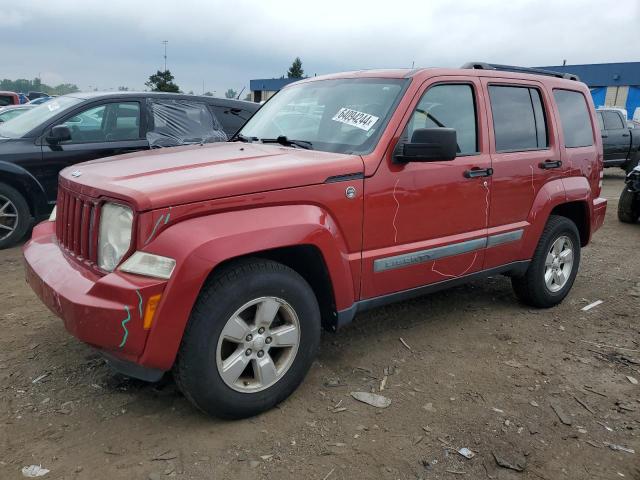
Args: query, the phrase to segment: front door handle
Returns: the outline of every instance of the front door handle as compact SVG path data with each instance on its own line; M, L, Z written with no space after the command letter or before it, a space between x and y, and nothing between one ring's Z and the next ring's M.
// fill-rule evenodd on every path
M557 168L561 167L562 163L562 161L558 160L548 160L544 162L539 164L539 168L544 169L550 169Z
M601 138L608 138L608 135L603 135L605 134L601 135Z
M467 178L471 178L484 177L490 176L494 173L492 168L481 169L477 167L473 168L464 172L464 176Z
M629 137L629 134L628 133L624 133L623 135L622 133L622 137Z

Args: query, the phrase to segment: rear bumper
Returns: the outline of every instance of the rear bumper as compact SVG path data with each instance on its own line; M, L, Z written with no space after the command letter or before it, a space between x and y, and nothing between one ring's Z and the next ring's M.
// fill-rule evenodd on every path
M591 231L593 233L599 229L603 224L605 219L607 204L607 198L599 197L593 200L593 211Z
M66 330L80 340L106 353L108 357L127 363L137 363L145 348L148 332L143 326L144 309L150 296L163 292L166 282L139 276L116 272L102 276L94 273L75 258L71 258L59 247L55 238L55 226L53 222L44 222L34 228L32 238L23 248L27 282L45 305L63 320Z

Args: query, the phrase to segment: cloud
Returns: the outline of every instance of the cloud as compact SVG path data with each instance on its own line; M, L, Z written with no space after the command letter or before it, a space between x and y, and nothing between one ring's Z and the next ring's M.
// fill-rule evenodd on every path
M163 40L168 40L168 65L183 90L201 92L203 81L207 90L215 90L220 94L230 87L239 90L253 78L276 77L284 74L295 56L301 56L306 74L312 75L352 69L390 67L431 66L457 66L469 60L526 65L554 65L566 58L570 64L636 60L634 48L640 16L637 0L618 0L614 9L594 0L567 0L560 2L537 0L486 1L459 0L455 3L443 0L398 0L392 3L357 0L326 0L314 3L286 0L263 2L244 0L233 2L184 0L175 3L164 0L56 1L21 0L0 16L0 42L3 46L2 76L32 78L43 71L62 82L76 83L81 87L116 88L121 85L141 89L150 74L163 67Z

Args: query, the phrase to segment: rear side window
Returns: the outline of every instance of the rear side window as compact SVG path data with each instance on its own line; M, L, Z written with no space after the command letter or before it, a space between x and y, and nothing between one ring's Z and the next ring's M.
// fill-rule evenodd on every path
M0 107L3 106L12 105L13 103L13 97L9 96L0 95Z
M151 148L168 147L189 144L222 142L227 140L227 136L210 111L204 103L188 100L161 100L149 99L148 103L152 116L152 127L146 136Z
M615 112L611 111L603 111L602 114L604 121L605 129L610 130L619 129L623 129L624 125L620 116L620 115Z
M543 149L548 146L548 140L546 123L543 105L539 91L535 88L510 86L498 86L494 85L489 88L496 146L496 151L517 151Z
M443 84L431 87L422 97L409 122L405 134L406 138L410 140L415 130L425 128L452 128L456 129L459 156L477 153L477 131L474 95L471 85L461 84Z
M593 135L590 117L585 98L581 93L573 91L563 90L554 90L554 95L559 112L566 147L571 148L589 146L593 145Z

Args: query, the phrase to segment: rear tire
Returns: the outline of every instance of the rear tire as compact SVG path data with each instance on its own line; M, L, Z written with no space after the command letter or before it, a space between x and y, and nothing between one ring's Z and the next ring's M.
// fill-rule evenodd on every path
M4 249L13 245L24 237L31 224L31 217L29 208L27 203L23 196L16 190L12 187L4 183L0 183L0 249Z
M640 195L637 193L631 192L625 187L620 196L618 207L618 217L621 222L626 223L636 223L640 216Z
M288 397L302 382L316 355L320 339L320 312L314 292L308 284L298 273L286 266L269 260L249 259L226 268L205 284L195 305L183 338L174 370L176 382L187 398L198 408L209 415L224 418L243 418L256 415L273 407Z
M570 291L578 271L580 260L580 238L576 225L570 220L564 216L551 215L543 231L530 264L525 274L519 277L512 277L512 286L517 297L525 304L540 308L549 308L561 303Z

